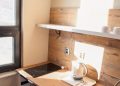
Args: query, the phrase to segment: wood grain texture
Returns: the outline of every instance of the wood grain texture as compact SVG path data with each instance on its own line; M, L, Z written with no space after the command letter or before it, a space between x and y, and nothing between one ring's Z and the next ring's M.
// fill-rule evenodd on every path
M98 80L98 84L95 86L113 86L118 79L120 79L120 46L120 40L113 39L107 38L96 36L80 34L65 32L63 32L62 30L61 35L57 40L57 33L56 35L55 30L50 30L49 37L49 60L53 62L63 66L68 67L68 69L71 69L71 61L75 58L74 51L75 41L77 41L81 43L85 43L97 46L103 47L104 49L104 54L101 66L101 70L100 79ZM66 23L67 19L66 21L64 20L66 15L72 15L67 11L64 12L66 13L59 13L57 7L56 9L52 9L51 16L55 15L59 15L58 17L51 17L51 23L59 24L74 25L74 21L73 19L73 24L71 24L71 21L70 21ZM96 80L97 80L98 77L96 69L89 64L88 65L88 72L87 76L88 76ZM71 48L70 49L70 55L65 55L64 52L65 47ZM64 18L60 20L58 19L62 17L64 16ZM120 25L119 21L116 23ZM118 17L120 15L119 13ZM117 9L116 11L118 12ZM75 13L74 15L76 16ZM90 58L92 59L91 56ZM53 19L55 18L55 20Z
M74 42L76 41L92 44L96 46L99 46L104 47L105 51L104 50L104 55L102 63L101 76L101 77L104 76L104 78L100 78L100 81L104 81L105 78L106 80L103 84L103 86L114 86L112 85L116 83L115 82L120 78L120 52L119 54L120 50L119 45L114 46L111 47L109 44L111 44L112 41L117 41L118 43L118 40L104 38L98 37L87 35L71 33L66 32L62 32L62 36L58 39L56 39L56 34L54 30L52 30L50 31L49 48L49 60L62 66L68 67L68 69L71 69L71 62L74 57L75 59L74 52ZM88 76L93 79L97 80L98 77L96 69L95 70L93 66L92 68L90 64L88 64L87 69L88 67L88 72L87 76ZM65 55L64 52L64 48L66 47L70 48L71 52L70 50L70 55ZM120 45L120 40L119 43ZM84 37L85 35L85 39ZM98 84L97 86L99 86Z
M50 15L51 13L50 18L50 23L55 24L66 25L70 25L75 26L77 19L77 9L73 8L69 9L70 8L51 8L51 10ZM64 21L64 22L63 23L63 21Z
M114 26L119 27L120 27L120 9L110 9L109 12L109 19L108 17L109 21L108 19L108 25L111 27L116 27Z
M50 42L49 46L49 50L50 48L49 53L49 60L51 61L55 61L53 62L60 64L58 65L67 66L68 63L70 65L71 64L70 61L72 59L73 55L71 53L72 51L73 53L73 47L70 46L74 45L74 42L71 38L71 34L70 34L66 32L62 32L61 37L57 39L57 36L55 30L51 30L53 31L50 31L50 35L51 37L49 39L49 44ZM70 55L65 55L64 50L66 47L69 47L71 52L70 52ZM54 51L56 51L55 53L54 55ZM61 61L62 59L62 63Z

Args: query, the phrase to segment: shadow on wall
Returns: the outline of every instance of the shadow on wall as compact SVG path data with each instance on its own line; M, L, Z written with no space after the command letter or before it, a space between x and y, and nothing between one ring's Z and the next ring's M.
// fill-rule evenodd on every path
M20 86L19 76L20 75L16 74L16 72L9 72L1 74L0 73L1 78L0 79L0 86Z

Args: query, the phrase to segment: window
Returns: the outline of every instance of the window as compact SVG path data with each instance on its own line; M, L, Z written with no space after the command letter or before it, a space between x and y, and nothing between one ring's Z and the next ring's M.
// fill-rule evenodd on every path
M8 25L6 26L11 25L15 25L16 20L15 22L16 19L15 18L16 14L15 16L15 9L16 11L15 7L16 8L15 4L16 6L15 1L17 0L0 0L0 24L1 26L6 25L4 26Z
M21 61L20 56L21 58L20 50L21 52L20 48L21 36L21 22L20 24L21 19L20 14L21 13L20 6L20 1L22 0L0 0L0 72L4 72L14 70L17 68L19 68L21 65Z
M14 58L13 60L14 56L14 41L13 37L1 37L0 40L0 66L5 65L14 64Z

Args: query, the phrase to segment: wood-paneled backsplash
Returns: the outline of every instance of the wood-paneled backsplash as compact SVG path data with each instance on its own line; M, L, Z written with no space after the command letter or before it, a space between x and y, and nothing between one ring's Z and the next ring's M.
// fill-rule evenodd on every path
M50 18L50 22L53 24L58 24L65 25L69 25L72 26L70 25L74 26L75 26L75 25L77 18L77 9L73 8L69 9L70 8L59 8L61 9L57 8L51 8L51 10L50 15L51 13Z
M102 62L101 66L101 70L100 77L99 81L102 82L103 85L96 85L99 86L113 86L117 80L118 81L120 78L120 40L118 40L96 36L81 34L72 33L66 32L61 31L61 35L58 39L58 35L57 35L55 30L50 30L49 37L49 60L62 66L65 66L69 68L70 70L71 66L71 61L75 58L74 51L75 47L74 49L75 43L76 41L81 43L85 43L97 46L103 47L104 49L104 53ZM68 8L66 8L64 13L63 14L61 10L61 12L59 13L56 12L61 9L57 8L53 8L51 11L51 21L52 23L63 24L69 25L68 22L60 20L59 16L58 18L52 16L59 15L61 18L61 13L65 18L64 14L65 12L65 16L67 14L68 16L67 11L69 14L69 10L72 10ZM87 66L89 70L88 71L88 76L92 78L97 80L98 79L98 75L96 69L89 64L86 64L89 66ZM64 50L66 47L70 49L70 55L65 55ZM75 21L75 17L74 16L73 20L74 22ZM75 14L77 13L72 13L72 17L73 15L73 14L77 15ZM76 12L76 8L75 11L71 11L74 12ZM92 59L94 58L90 57L88 57ZM74 24L74 23L70 25L75 25ZM72 18L71 21L69 22L72 22ZM62 9L63 11L65 10L63 9ZM96 62L98 61L97 59Z
M120 27L120 9L110 9L109 11L109 15L108 22L109 20L108 25L111 27Z

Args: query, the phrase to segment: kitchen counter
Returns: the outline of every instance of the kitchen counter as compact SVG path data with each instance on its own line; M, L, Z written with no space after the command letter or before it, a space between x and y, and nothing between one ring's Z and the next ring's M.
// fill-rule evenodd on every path
M47 62L44 63L35 65L23 68L17 69L17 72L29 81L29 82L33 83L38 86L71 86L71 85L63 81L64 77L67 77L69 73L68 70L62 69L48 74L44 75L34 78L29 74L23 70L25 69L33 67L44 64ZM94 86L104 86L99 84L97 85Z
M62 81L58 79L54 79L57 77L51 78L45 76L45 75L38 77L34 78L23 70L22 69L18 71L17 72L29 81L29 82L34 84L38 86L71 86L69 84L65 83ZM56 76L58 77L57 74Z
M39 64L26 67L18 69L16 71L30 82L33 83L38 86L70 86L70 85L58 79L58 77L61 75L56 75L54 76L56 77L52 78L45 76L50 74L47 74L39 77L33 78L31 75L24 71L24 69L28 69L29 68L38 66L44 64L48 63L50 62L46 62ZM57 72L62 74L63 72L63 74L67 71L65 70L61 70L57 71ZM53 74L52 72L51 74ZM55 73L55 72L54 71L54 73ZM56 80L56 78L57 78L57 79Z

